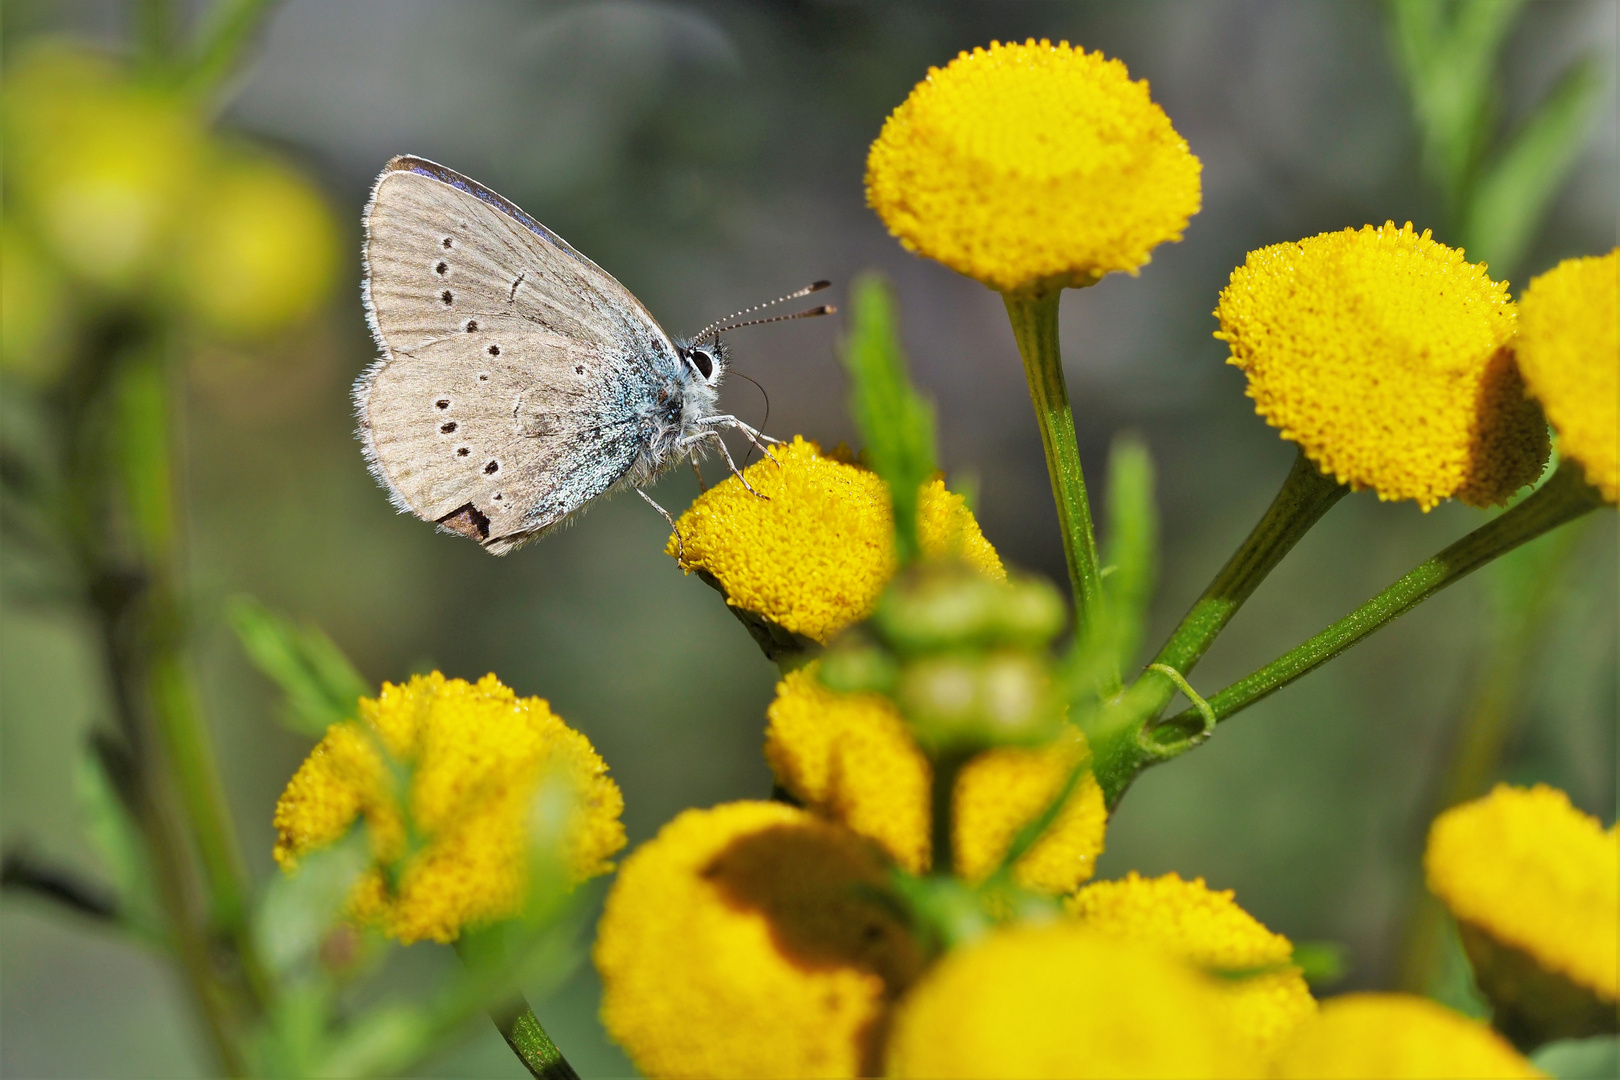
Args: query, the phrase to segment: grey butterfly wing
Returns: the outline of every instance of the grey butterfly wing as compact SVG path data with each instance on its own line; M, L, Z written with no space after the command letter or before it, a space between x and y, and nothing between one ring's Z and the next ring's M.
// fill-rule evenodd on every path
M632 470L647 447L642 416L678 362L673 345L642 305L616 280L502 197L448 169L413 157L394 158L379 178L366 214L366 304L382 357L355 385L356 408L369 463L400 508L478 540L497 555L557 524Z

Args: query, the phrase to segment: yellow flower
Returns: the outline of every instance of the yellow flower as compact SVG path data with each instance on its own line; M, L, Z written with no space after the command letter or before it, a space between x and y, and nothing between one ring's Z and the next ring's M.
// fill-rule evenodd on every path
M1540 402L1560 438L1560 452L1581 463L1587 479L1612 504L1620 503L1620 248L1604 256L1568 260L1532 281L1522 297L1517 356L1527 386Z
M221 156L208 177L203 196L187 215L187 233L177 265L179 287L190 308L211 330L235 337L250 337L276 330L307 317L327 297L338 267L338 242L336 226L318 192L302 177L271 160L235 153Z
M1544 421L1528 401L1508 347L1516 325L1505 283L1492 282L1482 265L1468 264L1460 252L1390 222L1379 228L1348 229L1253 251L1233 273L1216 310L1232 363L1245 371L1256 411L1328 474L1356 489L1371 488L1384 500L1414 499L1426 511L1450 496L1476 506L1497 505L1537 476L1549 452Z
M1125 879L1093 883L1078 892L1066 905L1088 929L1155 947L1193 965L1234 976L1247 971L1246 977L1231 977L1219 986L1231 1014L1232 1031L1269 1055L1298 1024L1317 1010L1300 970L1291 963L1293 947L1287 938L1271 931L1235 903L1233 891L1211 891L1200 878L1190 883L1173 874L1146 880L1132 871Z
M1303 1023L1273 1065L1272 1075L1283 1080L1436 1080L1543 1077L1500 1036L1485 1026L1428 1000L1407 994L1348 994L1326 1002L1316 1017Z
M914 874L926 871L930 863L930 763L910 735L894 703L878 694L838 694L819 683L819 660L785 676L768 711L765 754L782 786L807 806L879 844L898 864ZM981 880L995 869L1017 831L1053 798L1075 764L1088 752L1083 735L1069 727L1063 740L1041 749L999 748L976 757L959 774L954 801L955 856L959 874L971 881ZM1100 788L1089 772L1082 776L1055 825L1014 867L1016 881L1025 887L1055 894L1068 892L1090 877L1104 844L1106 814Z
M882 887L886 868L874 849L846 830L781 803L743 802L683 812L626 860L607 900L593 955L603 983L602 1022L645 1074L652 1077L848 1077L874 1074L880 1060L882 1034L890 1005L921 969L922 956L904 927L889 910L866 897L861 889Z
M1261 1071L1257 1054L1228 1032L1220 994L1210 978L1153 950L1097 935L1069 919L1051 923L998 930L976 943L950 952L925 975L899 1005L889 1043L888 1074L897 1077L1143 1078L1256 1077Z
M887 120L867 159L867 201L905 246L1001 291L1090 285L1112 270L1135 273L1158 243L1179 239L1190 217L1200 209L1200 163L1151 97L1146 81L1132 82L1123 63L1061 43L1030 41L965 51L942 69L934 68Z
M1487 796L1444 812L1432 825L1424 861L1429 888L1457 918L1481 987L1497 1007L1497 1025L1511 1034L1522 1029L1560 1038L1614 1029L1617 990L1620 986L1620 835L1572 807L1564 792L1542 785L1527 790L1500 785Z
M758 615L791 632L824 644L843 628L870 615L883 589L896 570L891 507L882 481L870 471L821 454L817 444L796 437L790 445L774 448L775 461L761 460L744 471L749 483L764 499L748 492L734 475L701 495L679 519L684 571L701 573L719 584L730 605ZM954 554L996 580L1005 580L1005 569L962 500L935 479L921 490L919 529L925 556ZM665 551L674 557L681 548L672 535Z
M290 781L275 810L275 859L290 872L304 853L338 840L364 815L376 864L359 882L349 904L353 915L405 943L428 938L448 943L466 926L515 915L521 910L527 879L527 821L531 796L545 777L559 773L574 785L579 800L568 828L565 855L571 878L577 882L610 870L607 858L623 846L622 796L587 739L556 717L542 698L519 698L491 674L474 684L433 673L399 685L385 683L377 699L360 699L358 720L333 725ZM396 790L396 770L383 760L383 751L410 780L407 793Z

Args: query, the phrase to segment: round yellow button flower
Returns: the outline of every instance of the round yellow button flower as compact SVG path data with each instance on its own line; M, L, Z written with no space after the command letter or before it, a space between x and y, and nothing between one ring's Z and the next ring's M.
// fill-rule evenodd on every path
M1522 1030L1546 1039L1614 1031L1620 986L1620 835L1572 807L1565 793L1542 784L1528 790L1500 785L1484 798L1448 810L1433 822L1425 856L1427 884L1458 920L1479 984L1496 1007L1496 1025L1511 1034Z
M1532 281L1521 299L1517 356L1525 381L1559 435L1560 452L1580 463L1587 479L1610 504L1620 504L1620 248L1605 256L1569 259Z
M1148 880L1131 871L1124 879L1094 883L1083 888L1066 905L1089 930L1158 948L1190 964L1229 976L1218 985L1229 1011L1233 1032L1251 1043L1261 1053L1268 1056L1304 1020L1313 1015L1317 1008L1300 970L1291 963L1293 948L1288 938L1271 931L1235 903L1233 891L1211 891L1200 878L1188 883L1173 873Z
M871 471L822 454L817 444L796 437L791 444L773 449L774 460L760 460L744 471L753 495L733 476L702 494L679 519L680 542L672 535L665 550L688 572L697 572L718 586L732 606L758 615L789 632L823 644L842 629L871 615L882 590L896 571L892 510L882 481ZM1005 569L963 501L936 480L922 488L918 528L924 554L932 558L953 554L996 580L1005 580Z
M1544 1076L1497 1034L1486 1026L1423 998L1409 995L1360 993L1340 996L1325 1003L1317 1016L1303 1023L1273 1064L1272 1075L1280 1080L1453 1080L1464 1077L1474 1080L1511 1080Z
M888 1049L888 1076L938 1078L1108 1078L1114 1080L1213 1077L1253 1078L1263 1073L1256 1052L1230 1033L1219 991L1211 979L1153 949L1099 935L1066 918L1049 924L996 930L978 942L949 952L919 982L898 1007Z
M1216 311L1232 362L1245 372L1257 412L1302 450L1323 472L1356 489L1373 489L1382 500L1414 500L1426 511L1451 496L1475 506L1497 505L1537 477L1549 453L1545 422L1528 400L1508 347L1515 331L1514 308L1503 283L1493 282L1479 266L1423 233L1391 223L1345 230L1255 250L1233 273Z
M934 67L887 120L869 153L866 178L867 201L906 248L936 260L999 291L1087 286L1113 270L1135 273L1158 243L1180 239L1189 218L1200 209L1200 163L1151 97L1146 81L1132 81L1123 63L1061 43L1030 40L1021 45L996 43L961 54L942 69Z
M521 911L527 880L529 802L542 781L558 774L573 785L578 800L567 830L565 859L575 883L610 870L609 856L623 846L622 796L587 739L554 716L543 698L519 698L491 673L475 684L433 673L399 685L385 683L377 698L359 700L359 719L333 725L290 781L275 809L275 859L290 872L306 852L339 840L360 816L365 818L375 864L360 880L350 901L351 914L406 944L423 939L452 942L464 927L512 916Z
M876 694L841 694L820 684L818 661L785 676L769 709L765 753L780 784L808 807L880 845L903 868L919 875L930 867L930 762L911 736L893 701ZM1047 806L1074 767L1088 752L1083 735L1070 727L1055 745L1038 749L1000 748L977 756L959 773L954 801L955 859L958 872L969 881L982 880L997 867L1019 828ZM1020 885L1056 895L1070 891L1090 877L1104 845L1106 813L1100 788L1089 772L1082 776L1052 828L1013 868Z
M608 897L593 955L603 983L602 1023L649 1077L852 1077L877 1073L888 1009L922 967L922 954L895 915L862 891L883 887L887 869L875 850L850 832L783 803L743 802L683 812L627 859Z

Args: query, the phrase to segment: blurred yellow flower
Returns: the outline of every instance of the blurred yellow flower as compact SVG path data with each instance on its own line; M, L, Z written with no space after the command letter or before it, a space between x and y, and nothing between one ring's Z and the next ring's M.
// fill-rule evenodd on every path
M9 209L30 214L39 238L64 265L85 280L108 290L127 291L161 278L162 257L172 244L174 228L189 209L204 139L202 119L190 104L156 89L136 85L106 58L56 43L35 48L11 62L4 84L6 167Z
M930 762L911 737L894 703L878 694L839 694L820 684L818 661L785 676L768 711L765 754L782 786L807 806L879 844L900 865L912 873L924 873L930 865ZM953 803L957 871L969 881L981 880L996 868L1018 829L1047 805L1087 750L1083 735L1068 727L1054 746L1038 749L1000 748L977 756L960 773ZM1068 892L1090 877L1104 845L1106 817L1101 791L1089 771L1083 775L1051 830L1014 866L1014 877L1022 886L1055 894Z
M1067 919L1051 923L997 930L975 943L952 951L935 964L902 1001L896 1013L888 1051L888 1075L898 1077L1142 1078L1255 1077L1263 1073L1257 1054L1229 1031L1220 993L1210 978L1152 949L1098 935Z
M882 887L887 869L876 851L849 831L782 803L742 802L682 813L627 859L608 897L593 956L603 981L602 1023L649 1077L847 1077L876 1074L888 1009L921 968L923 957L897 917L861 891Z
M452 942L464 927L519 913L527 884L529 803L543 779L558 774L573 785L578 800L567 830L564 859L575 883L610 870L608 858L623 845L622 796L587 739L554 716L543 698L519 698L491 674L474 684L433 673L399 685L385 683L377 699L360 699L358 720L334 724L291 780L275 807L275 859L290 872L304 853L340 839L361 815L365 819L376 865L360 880L349 903L353 916L408 944L424 938ZM402 777L408 777L408 791L397 790Z
M1520 300L1520 328L1516 346L1518 362L1530 391L1540 402L1559 437L1560 453L1581 463L1587 479L1610 504L1620 504L1620 248L1606 255L1567 260L1532 281Z
M796 437L791 444L772 449L776 461L760 460L744 471L749 483L764 499L748 492L734 475L701 495L679 519L684 571L702 573L716 581L731 605L759 615L791 632L824 644L845 627L870 615L883 589L896 570L891 509L882 480L868 470L823 455L815 443ZM1005 569L963 501L935 479L920 492L919 530L924 553L932 558L953 554L996 580L1005 580ZM674 558L681 547L672 535L665 551Z
M1086 286L1113 270L1135 273L1158 243L1180 239L1189 218L1200 209L1200 163L1149 93L1146 81L1132 81L1122 62L1059 43L1030 41L964 51L942 69L935 67L888 119L869 153L866 178L867 202L906 247L1001 291Z
M1081 890L1065 905L1090 930L1158 948L1197 967L1226 974L1218 986L1230 1012L1232 1031L1253 1044L1262 1054L1271 1054L1299 1023L1314 1014L1317 1006L1299 969L1291 963L1293 946L1285 936L1272 932L1235 903L1234 892L1209 890L1201 877L1189 883L1173 873L1149 880L1131 872L1124 879L1092 883Z
M177 270L180 290L189 307L212 331L231 337L249 337L280 329L309 315L328 296L337 271L338 245L335 224L323 200L305 179L274 161L241 153L226 154L207 174L196 206L191 209Z
M1230 362L1245 371L1256 411L1328 474L1356 489L1371 488L1384 500L1414 499L1426 511L1451 496L1478 507L1499 504L1538 476L1548 452L1545 422L1528 401L1508 347L1515 329L1514 309L1505 288L1457 251L1390 221L1380 228L1347 229L1252 251L1219 297L1217 337L1230 344Z
M1467 1018L1426 999L1409 995L1360 993L1340 996L1325 1002L1317 1016L1302 1023L1273 1064L1272 1075L1283 1080L1479 1080L1499 1078L1531 1078L1544 1076L1486 1025Z
M1542 785L1527 789L1498 785L1489 795L1446 811L1432 825L1424 861L1428 886L1458 920L1481 987L1497 1006L1499 1024L1509 1030L1522 1023L1567 1035L1590 1034L1589 1026L1613 1031L1620 978L1620 833L1573 808L1564 792ZM1584 996L1559 982L1584 989Z

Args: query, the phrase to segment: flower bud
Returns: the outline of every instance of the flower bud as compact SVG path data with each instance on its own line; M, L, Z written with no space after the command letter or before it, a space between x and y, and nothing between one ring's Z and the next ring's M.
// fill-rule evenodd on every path
M1055 736L1062 718L1047 667L1040 657L1014 651L999 651L983 656L954 654L914 659L903 668L894 696L920 744L934 756L944 752L972 752L996 746L1029 746L1047 743Z
M822 684L832 690L842 693L874 692L888 694L892 692L899 676L899 668L892 654L857 630L842 636L822 657L819 671Z

